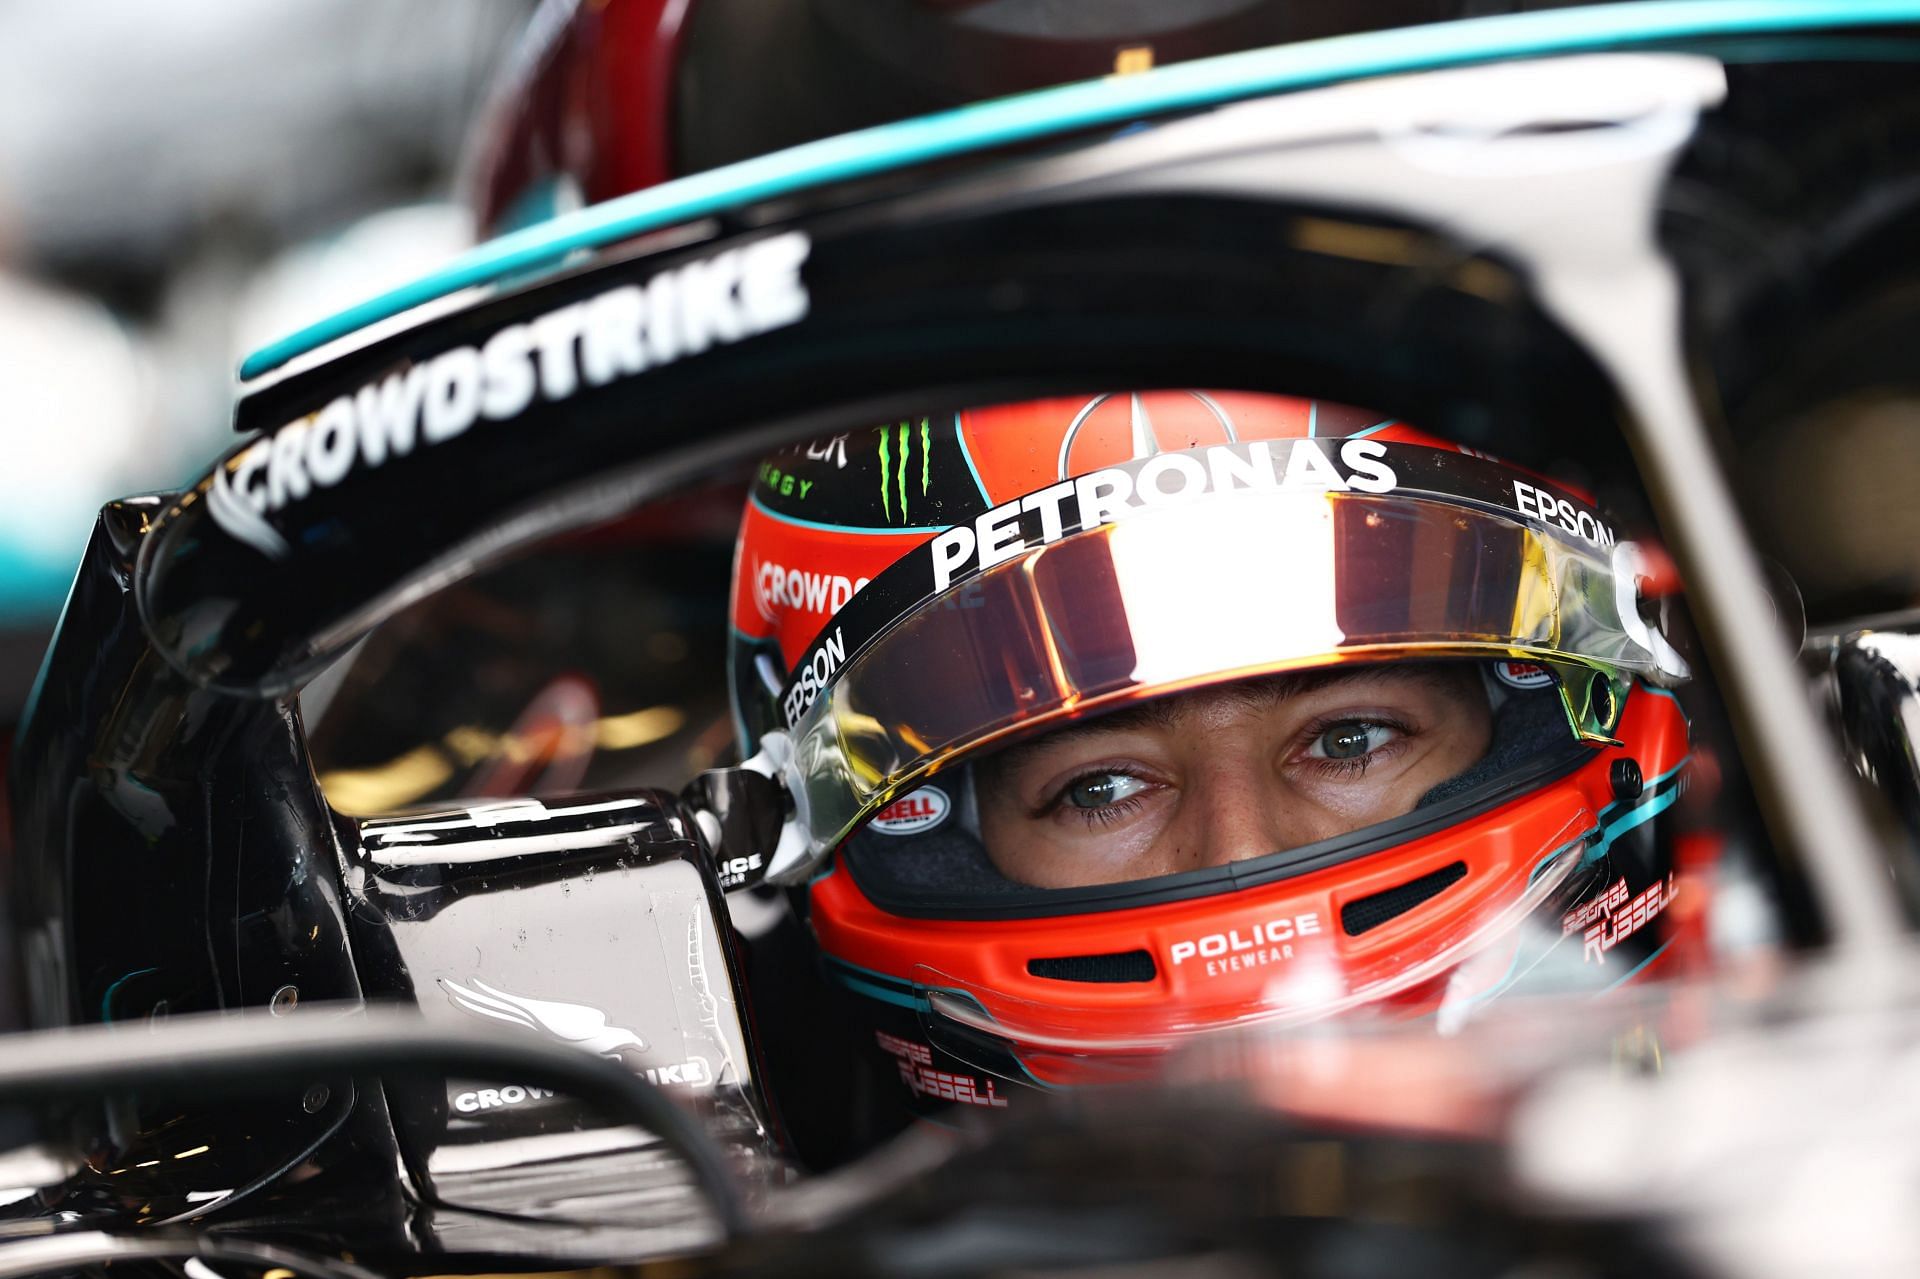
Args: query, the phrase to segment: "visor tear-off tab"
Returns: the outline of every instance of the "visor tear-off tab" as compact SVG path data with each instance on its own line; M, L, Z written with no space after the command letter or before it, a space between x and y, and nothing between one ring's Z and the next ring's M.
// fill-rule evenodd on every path
M708 845L723 892L760 884L776 858L793 804L781 783L756 770L739 767L704 771L683 790L681 799L692 811L695 822Z

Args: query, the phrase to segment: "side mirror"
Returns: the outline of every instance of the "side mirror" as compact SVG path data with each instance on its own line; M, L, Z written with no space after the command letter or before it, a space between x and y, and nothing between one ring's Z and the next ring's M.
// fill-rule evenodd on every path
M750 1158L771 1159L774 1146L737 974L730 923L711 855L685 808L668 794L640 790L551 800L507 799L363 821L344 856L357 959L368 994L414 1004L427 1025L448 1030L496 1029L512 1038L557 1043L610 1062L668 1092L700 1117L710 1136ZM603 1108L590 1112L530 1080L455 1075L401 1092L389 1085L386 1098L411 1176L428 1202L458 1210L510 1213L514 1169L568 1159L577 1172L635 1146L608 1125Z

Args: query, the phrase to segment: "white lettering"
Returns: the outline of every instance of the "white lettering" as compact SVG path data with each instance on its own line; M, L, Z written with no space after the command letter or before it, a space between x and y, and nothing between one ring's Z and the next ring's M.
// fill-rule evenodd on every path
M1601 548L1609 548L1615 545L1615 533L1591 513L1577 507L1567 499L1520 481L1513 481L1514 505L1518 512L1560 528Z
M641 326L644 294L638 286L628 286L598 296L587 304L581 354L581 370L589 385L602 386L618 378L642 372L646 365Z
M1137 480L1137 492L1143 502L1152 505L1205 491L1208 483L1208 472L1197 459L1182 453L1163 453L1152 458L1141 468ZM1170 491L1161 486L1161 477L1176 473L1181 478L1178 487Z
M1177 967L1188 960L1197 958L1209 960L1208 976L1292 958L1291 940L1321 933L1321 921L1318 912L1304 912L1255 924L1234 926L1223 932L1172 942L1168 952L1171 965ZM1259 952L1243 962L1238 958L1250 952ZM1219 963L1210 962L1233 956Z
M730 249L708 260L689 263L679 274L681 300L679 309L682 350L687 354L699 354L715 342L734 342L746 335L745 323L733 292L741 279L741 254Z
M807 458L818 461L833 459L837 469L844 469L847 464L846 446L849 433L842 433L824 440L816 440L804 445L804 453Z
M271 440L262 440L245 451L241 456L233 478L233 486L246 500L248 505L256 512L263 512L267 507L269 496L264 486L255 486L250 483L269 463L273 448Z
M533 400L537 387L531 360L532 336L527 325L512 325L496 333L481 350L484 384L480 404L480 413L490 420L501 420L515 416L524 410Z
M422 412L422 434L428 443L438 443L464 432L473 422L478 412L481 387L481 367L479 353L470 347L460 347L443 353L428 365L428 389Z
M1277 483L1269 442L1262 440L1247 445L1247 456L1243 457L1233 449L1217 447L1206 450L1207 463L1213 490L1225 492L1237 486L1258 489L1272 489Z
M1109 469L1089 473L1075 480L1075 490L1082 529L1090 528L1117 520L1124 515L1133 490L1132 477L1125 471Z
M643 1073L655 1085L671 1085L694 1086L713 1082L705 1061L696 1057L681 1062L646 1068Z
M759 241L742 250L742 272L738 291L749 331L763 332L795 323L806 315L810 300L800 278L799 269L810 253L810 242L802 232L790 232ZM844 466L844 442L841 461Z
M378 467L390 456L406 456L413 448L421 405L426 389L427 369L417 364L402 374L391 375L377 384L364 387L354 395L354 402L359 428L361 458L368 467Z
M1385 461L1386 446L1382 442L1363 439L1350 439L1343 442L1340 449L1342 461L1354 474L1349 477L1349 483L1354 490L1372 493L1386 493L1397 487L1397 475Z
M563 400L573 395L578 386L574 355L575 342L584 327L586 307L585 303L575 303L540 316L531 323L531 334L536 348L542 394L549 400Z
M1040 511L1042 541L1048 543L1059 540L1063 535L1063 524L1060 506L1065 497L1074 490L1072 481L1064 481L1028 495L1020 502L1020 510L1025 511Z
M454 1108L463 1113L472 1113L552 1097L556 1094L551 1090L531 1086L507 1085L499 1088L485 1088L456 1094L453 1100Z
M648 353L653 364L660 365L675 361L683 354L679 313L680 292L679 273L669 271L656 277L646 286L645 324Z
M1538 516L1533 504L1535 491L1529 485L1517 480L1513 482L1516 509L1520 514Z
M1308 487L1333 491L1347 491L1348 485L1315 440L1301 439L1294 442L1282 482L1285 488Z
M798 680L785 699L784 708L789 726L795 725L818 697L833 674L845 660L845 642L841 630L836 628L805 663L800 671Z
M946 531L933 538L932 550L935 585L935 592L944 591L950 584L956 571L971 558L976 543L973 528L961 524Z
M806 234L791 232L660 272L643 287L629 284L498 330L483 345L455 347L337 398L312 415L290 422L241 456L230 486L244 501L213 509L214 519L238 539L259 547L267 533L275 556L284 555L284 542L268 528L240 527L247 506L263 516L340 482L357 466L374 467L412 452L419 437L431 445L461 435L481 416L502 421L524 411L539 396L555 402L575 394L582 382L598 387L705 349L799 321L810 303L799 273L811 248ZM838 461L845 465L845 437L839 437Z
M1012 502L990 509L976 518L974 525L977 536L977 567L983 570L1017 555L1023 546L1019 528L1020 503Z
M356 421L352 403L344 397L339 397L329 403L316 418L307 437L306 470L313 482L322 487L329 487L338 482L352 466L356 447Z
M310 483L302 467L304 438L309 428L308 420L303 419L288 425L274 438L268 473L268 505L276 510L288 501L306 497L310 489Z

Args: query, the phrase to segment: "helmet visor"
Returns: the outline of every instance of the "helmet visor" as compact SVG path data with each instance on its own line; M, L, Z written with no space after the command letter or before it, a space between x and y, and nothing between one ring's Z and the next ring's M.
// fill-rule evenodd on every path
M886 803L975 750L1136 700L1245 677L1352 662L1451 656L1525 659L1556 669L1572 736L1609 741L1633 674L1663 680L1684 670L1636 613L1630 557L1595 520L1592 540L1460 494L1400 485L1382 493L1331 488L1210 491L1128 512L1121 518L1017 552L956 582L849 652L846 627L831 626L799 668L794 686L813 699L796 718L787 781L817 857Z

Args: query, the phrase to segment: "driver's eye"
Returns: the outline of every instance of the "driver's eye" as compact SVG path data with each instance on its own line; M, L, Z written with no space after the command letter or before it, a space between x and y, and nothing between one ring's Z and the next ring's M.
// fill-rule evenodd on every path
M1065 792L1065 798L1070 805L1081 809L1097 809L1117 804L1147 788L1146 783L1140 779L1122 773L1100 773L1086 775L1069 784Z
M1320 735L1308 753L1313 757L1336 759L1350 759L1362 757L1384 746L1395 731L1388 726L1362 721L1344 721L1330 727Z

